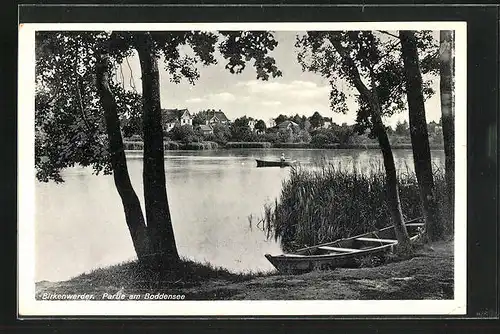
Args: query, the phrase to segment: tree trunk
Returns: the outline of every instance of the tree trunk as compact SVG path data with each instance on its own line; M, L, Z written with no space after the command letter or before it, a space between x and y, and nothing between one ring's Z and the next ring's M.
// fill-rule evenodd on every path
M140 261L146 260L150 252L149 245L150 245L143 214L141 209L139 200L133 188L129 177L126 160L120 128L120 123L117 112L117 105L109 85L109 61L107 55L104 54L97 57L96 70L96 82L101 104L104 110L104 114L109 143L109 150L111 163L115 185L123 204L126 220L136 253Z
M386 192L391 216L397 240L398 240L398 252L404 255L408 255L412 253L412 248L407 230L405 225L400 202L397 175L394 159L388 136L381 117L381 109L376 97L375 89L373 89L375 100L371 102L372 117L371 117L375 133L377 137L382 154L386 175ZM368 98L373 100L373 96Z
M168 266L174 265L179 259L174 236L167 195L166 186L162 124L162 119L160 101L159 74L157 58L154 52L153 42L149 33L138 33L134 35L135 45L138 52L141 66L143 107L143 126L144 154L143 181L147 224L150 237L157 260L161 264Z
M419 187L420 197L427 227L426 230L428 236L431 241L439 240L443 238L443 227L438 210L434 188L434 184L428 135L423 92L421 72L420 72L416 39L413 31L400 31L399 33L401 42L407 97L409 109L409 120L415 170Z
M370 107L373 129L378 139L382 153L386 175L386 192L391 216L398 244L398 253L405 255L409 255L413 252L411 244L403 218L400 202L397 177L393 154L387 134L386 130L383 124L381 108L376 89L376 84L372 77L372 88L371 92L361 79L361 76L353 60L350 56L348 51L341 43L339 39L331 38L330 40L335 48L342 58L349 69L350 78L358 91L368 102Z
M445 175L448 193L448 219L454 221L454 199L455 159L454 142L455 138L454 129L454 100L453 96L454 88L454 65L453 56L454 40L453 31L440 31L440 93L441 103L442 123L445 157Z

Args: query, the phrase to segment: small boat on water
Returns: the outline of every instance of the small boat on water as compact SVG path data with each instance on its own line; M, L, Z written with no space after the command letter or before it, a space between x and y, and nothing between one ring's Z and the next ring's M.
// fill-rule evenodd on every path
M368 256L379 256L392 251L397 242L393 226L389 226L378 230L348 238L338 240L331 242L300 249L290 253L273 256L267 253L265 256L273 265L277 270L283 273L298 273L312 271L318 269L332 269L338 267L358 267L362 258ZM411 242L414 243L422 237L425 225L422 218L416 218L405 223Z
M293 160L295 161L269 161L256 159L257 163L257 167L283 167L292 166L297 161Z

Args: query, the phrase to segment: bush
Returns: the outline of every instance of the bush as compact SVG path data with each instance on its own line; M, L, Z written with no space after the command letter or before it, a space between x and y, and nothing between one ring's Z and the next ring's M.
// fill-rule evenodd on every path
M263 140L262 141L274 143L277 143L279 139L279 137L277 132L268 132L262 135Z
M182 125L184 126L175 125L173 129L169 132L169 137L173 139L175 141L179 141L185 144L187 144L193 142L199 142L200 140L199 136L196 133L191 125Z
M165 141L164 144L164 150L179 150L180 148L180 144L176 142L170 141Z
M142 141L125 141L124 144L124 150L143 150L144 145Z
M323 147L327 144L329 143L329 139L327 135L320 133L318 133L313 136L311 140L311 146L316 147Z
M218 144L214 142L190 142L192 143L185 144L181 147L184 149L191 150L207 150L216 149L218 148Z
M135 135L133 135L129 138L127 139L130 141L136 142L141 141L143 140L141 136L139 135L133 134Z

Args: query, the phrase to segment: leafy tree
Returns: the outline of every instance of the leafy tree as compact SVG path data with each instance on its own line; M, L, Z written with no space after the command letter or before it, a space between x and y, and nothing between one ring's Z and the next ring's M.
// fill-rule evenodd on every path
M431 122L427 124L427 127L429 136L429 140L436 144L443 144L443 135L442 128L439 124L434 121L431 121Z
M277 131L268 130L265 134L262 135L262 141L274 143L278 143L279 141L279 135Z
M330 140L329 136L323 133L318 133L314 135L313 135L310 142L312 146L320 148L321 147L322 147L330 142Z
M339 140L337 136L337 132L332 129L330 129L318 128L312 132L312 135L313 137L319 134L325 135L328 138L327 143L331 144L333 143L337 143L340 141Z
M310 131L311 129L311 124L309 120L304 116L302 118L301 128L302 128L307 131Z
M355 131L353 126L350 126L345 123L344 123L340 126L336 125L332 125L332 130L338 140L339 144L348 144L351 140L352 136L354 135Z
M286 115L284 115L281 114L276 118L275 119L276 126L289 119L288 118Z
M404 136L409 136L409 125L407 121L405 119L403 122L399 121L396 123L395 132L397 135Z
M309 119L312 128L318 128L324 125L324 120L320 113L316 111L313 114Z
M129 97L127 101L128 111L120 115L120 121L123 132L124 137L128 138L134 135L142 137L143 131L143 125L141 111L141 102L140 97L136 94L128 92L125 92Z
M298 37L296 45L299 49L298 60L304 70L315 72L330 80L331 88L330 96L331 108L336 112L345 113L347 109L346 98L348 94L337 86L340 80L347 82L349 86L358 91L357 101L359 108L357 112L356 127L361 134L367 129L371 130L371 135L377 138L382 152L386 174L386 190L389 207L399 246L399 252L408 253L412 252L407 231L403 221L395 166L392 151L382 118L385 115L389 116L404 108L404 81L403 68L398 55L395 51L399 44L399 39L396 35L397 41L380 39L382 34L393 34L385 32L359 31L344 31L328 32L314 31ZM433 67L432 57L425 55L422 59L424 72L430 71ZM420 49L427 49L429 44L428 32L422 32ZM423 82L424 94L431 95L430 82Z
M394 133L394 131L392 127L390 126L386 126L386 131L389 136L392 136Z
M448 206L449 208L448 217L452 222L454 218L454 211L453 213L455 192L454 185L454 181L455 177L454 173L455 167L454 142L455 138L454 119L455 110L454 105L454 98L453 94L454 90L454 58L453 54L454 50L454 35L453 31L446 31L440 31L440 51L439 55L440 69L440 88L441 110L442 115L440 121L440 126L442 122L443 137L445 154L445 175L448 191Z
M265 132L266 128L266 123L262 120L261 119L257 121L255 125L255 129L259 131L260 132Z
M235 120L231 126L231 139L234 141L251 141L250 137L251 137L252 132L250 129L249 123L250 119L246 116L245 116L235 119Z
M290 143L294 142L294 134L292 129L280 129L278 132L278 141L284 143Z
M428 132L434 134L439 132L438 128L439 126L439 124L434 121L432 121L427 124L427 126Z
M382 120L382 116L389 116L404 109L406 95L404 69L398 50L400 42L398 35L384 31L342 31L338 32L309 32L305 35L298 38L296 45L300 50L298 58L304 69L318 73L330 80L331 85L330 100L332 109L337 112L343 113L347 111L346 97L349 93L337 86L340 78L359 93L357 98L358 108L355 128L361 135L368 129L370 137L377 138L381 149L386 173L386 191L389 210L398 240L399 252L408 253L412 252L401 209L396 171L392 151L385 127ZM422 56L420 62L422 74L435 73L437 69L437 65L434 41L432 35L429 31L420 31L418 35L417 50ZM432 80L422 81L422 91L425 99L429 97L434 93L431 87Z
M234 126L232 127L239 127L244 128L249 127L249 123L250 119L246 116L242 116L242 117L235 119L232 125Z
M227 61L226 68L232 73L241 73L246 66L246 62L252 60L259 79L267 80L271 76L281 76L274 59L267 55L277 44L271 33L259 31L201 32L194 31L156 32L37 32L36 39L36 76L37 80L36 109L36 152L35 163L38 179L42 181L54 180L62 182L60 171L77 163L84 166L93 166L95 173L113 173L115 184L122 201L126 220L136 252L140 260L154 259L154 264L170 266L179 260L175 243L166 192L160 101L158 59L161 55L165 60L165 68L174 83L186 78L192 84L199 78L197 64L210 65L216 62L214 55L216 48ZM120 115L128 113L137 106L137 99L142 102L140 106L143 123L144 153L144 171L143 176L146 220L129 178L121 133ZM132 55L135 49L138 53L141 66L142 97L135 93L126 92L113 78L113 73L125 58ZM190 47L193 52L184 56L178 51L182 46Z
M426 231L428 236L431 241L440 240L443 236L443 228L440 219L439 211L437 206L431 162L431 158L429 140L427 129L422 82L417 49L417 41L414 31L400 31L399 36L401 41L402 55L404 66L407 98L409 107L409 116L411 131L410 130L411 137L415 170L419 187L420 198L423 205L423 210L427 227Z
M301 126L302 120L302 118L297 114L291 118L291 122L292 121L299 125L300 126Z
M309 132L305 130L301 129L296 136L298 142L308 143L310 142L312 138Z
M206 113L205 111L201 111L197 113L196 113L193 118L192 122L193 126L196 126L201 125L206 123Z
M213 127L213 131L216 143L217 142L223 144L225 144L231 136L231 131L229 127L225 125L221 124L215 124Z
M175 141L180 141L184 143L196 142L199 141L199 135L197 134L192 126L188 124L182 125L176 124L173 129L169 132L170 138Z

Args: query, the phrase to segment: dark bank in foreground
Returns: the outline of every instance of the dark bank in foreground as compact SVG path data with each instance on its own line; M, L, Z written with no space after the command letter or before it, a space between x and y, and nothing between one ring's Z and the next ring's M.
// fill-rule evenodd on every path
M63 282L50 282L44 281L36 283L36 298L41 301L44 295L57 294L64 295L85 294L95 297L89 300L113 300L102 296L120 296L121 300L129 300L139 297L138 301L155 299L183 301L181 300L391 300L454 299L454 290L453 241L442 241L430 244L421 245L410 259L388 257L384 265L374 267L367 261L360 269L338 268L334 270L314 271L299 275L278 275L274 272L264 273L235 274L223 269L184 260L181 274L175 277L145 272L136 261L105 268L98 269ZM147 293L151 298L146 298Z

